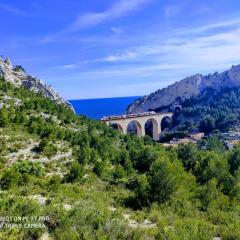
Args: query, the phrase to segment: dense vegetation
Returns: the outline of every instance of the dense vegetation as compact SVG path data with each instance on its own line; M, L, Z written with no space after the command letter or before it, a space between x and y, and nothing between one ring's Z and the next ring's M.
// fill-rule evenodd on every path
M36 93L31 92L23 88L16 88L1 79L0 84L0 99L3 105L0 111L0 167L0 217L17 216L25 217L27 223L33 223L32 219L26 217L33 216L42 217L43 228L12 228L3 227L0 232L0 239L37 239L44 233L48 233L52 239L137 239L165 239L169 240L182 239L212 239L217 236L227 240L240 239L240 146L228 151L224 150L218 139L213 137L206 140L204 150L199 146L190 144L181 146L177 148L165 148L154 142L148 137L139 139L132 135L123 135L99 122L90 120L82 116L78 117L69 109L53 102ZM146 224L147 219L152 224Z
M197 126L201 131L206 133L210 133L215 130L218 130L222 132L225 132L234 127L239 125L240 121L240 88L230 88L218 91L211 89L206 89L203 93L181 103L183 107L181 117L184 117L184 123L182 129L190 130Z

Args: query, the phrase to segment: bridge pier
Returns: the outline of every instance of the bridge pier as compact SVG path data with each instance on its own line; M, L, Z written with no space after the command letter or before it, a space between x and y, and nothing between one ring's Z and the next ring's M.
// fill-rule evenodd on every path
M161 129L161 123L154 123L153 121L153 133L152 134L153 140L158 141L160 137Z
M153 130L152 137L153 135L153 140L158 141L160 137L161 131L161 124L162 120L166 117L172 118L173 113L158 113L158 114L154 112L145 112L147 113L133 114L120 116L116 116L104 118L101 120L103 121L109 126L113 125L117 125L118 129L124 134L128 134L128 128L129 124L134 123L135 123L137 130L137 136L140 137L144 137L146 133L145 132L145 125L147 121L151 121L153 126Z

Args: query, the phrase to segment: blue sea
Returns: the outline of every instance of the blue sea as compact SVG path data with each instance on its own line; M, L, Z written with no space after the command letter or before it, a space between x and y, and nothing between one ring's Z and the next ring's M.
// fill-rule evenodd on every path
M95 119L99 119L105 116L113 115L117 115L121 114L125 112L129 104L130 104L135 100L139 98L139 96L136 96L132 97L123 97L111 98L91 99L72 100L68 100L73 106L77 115L84 115L90 118Z

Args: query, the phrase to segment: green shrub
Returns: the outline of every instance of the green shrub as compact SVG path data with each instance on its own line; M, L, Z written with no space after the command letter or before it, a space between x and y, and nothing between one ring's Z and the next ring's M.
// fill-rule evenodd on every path
M147 176L145 175L138 175L129 181L128 185L129 189L133 190L134 192L134 196L132 197L131 195L129 199L127 199L127 205L129 205L134 208L140 208L145 207L150 205L150 187Z
M58 149L57 148L53 143L49 142L49 140L45 138L41 140L37 148L37 152L38 150L39 152L44 154L45 155L50 158L50 157L54 156L57 152Z
M161 203L162 203L170 199L173 193L177 191L179 182L177 177L176 170L174 164L170 163L169 159L160 159L158 160L152 164L149 175L150 193L150 195L151 201L155 201Z
M70 183L78 181L81 181L83 177L84 171L82 166L78 163L75 162L71 164L69 173L65 175L64 180L65 178L65 181Z
M5 127L9 124L9 120L8 113L6 106L4 105L0 110L0 127Z
M29 180L31 176L37 177L41 177L44 176L45 172L43 167L42 164L38 163L31 162L25 161L18 161L20 162L16 162L13 166L8 169L5 169L0 180L0 184L1 188L5 190L15 186L22 186L28 183Z
M49 178L51 179L49 179L47 184L48 190L56 192L56 190L57 192L59 188L62 181L62 178L58 175L54 175Z

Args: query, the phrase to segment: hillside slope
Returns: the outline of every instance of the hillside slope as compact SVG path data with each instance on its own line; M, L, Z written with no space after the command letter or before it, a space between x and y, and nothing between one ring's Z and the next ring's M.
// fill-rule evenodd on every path
M216 92L213 88L208 88L204 90L201 94L190 99L186 100L181 103L182 109L180 116L178 116L178 119L183 120L179 127L186 128L192 128L197 127L202 132L209 133L215 130L219 130L221 132L226 132L232 130L239 129L240 119L240 87L233 87L229 88L225 88L221 90Z
M175 112L172 123L169 124L170 126L168 130L165 134L170 139L179 136L185 136L190 133L197 132L203 132L208 135L217 132L228 133L226 132L232 131L237 133L239 131L240 121L240 87L232 87L230 88L224 88L217 91L212 88L206 88L199 94L183 101L179 101L181 108L180 112ZM161 141L164 141L164 137Z
M217 73L211 74L205 76L198 74L184 79L171 85L166 88L161 89L149 95L139 99L134 102L128 107L127 112L130 113L135 113L147 111L152 110L160 110L165 108L169 108L169 106L176 104L199 94L206 89L212 88L216 91L218 91L225 88L240 87L240 65L234 66L230 69L221 73Z
M141 139L130 135L124 135L100 122L77 116L64 104L59 104L39 94L22 87L18 87L0 78L0 221L2 228L0 232L0 240L14 239L23 240L29 239L76 240L83 239L96 240L101 239L134 240L157 239L155 240L197 239L208 240L220 236L223 240L240 239L240 232L238 227L240 223L240 176L240 146L226 152L218 140L213 138L204 150L192 145L187 145L174 149L165 148L147 137Z

